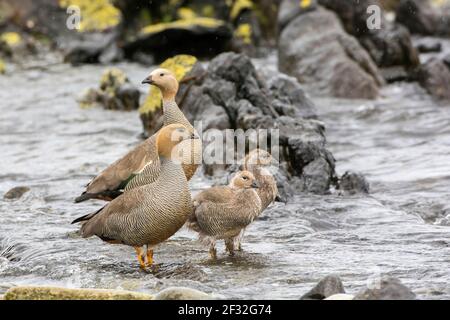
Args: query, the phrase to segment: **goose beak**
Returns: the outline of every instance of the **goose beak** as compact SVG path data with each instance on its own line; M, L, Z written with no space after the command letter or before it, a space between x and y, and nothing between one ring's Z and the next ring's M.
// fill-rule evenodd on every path
M143 84L153 84L152 76L150 76L148 77L141 82Z
M260 188L260 185L258 181L254 181L251 186L251 187L256 189Z

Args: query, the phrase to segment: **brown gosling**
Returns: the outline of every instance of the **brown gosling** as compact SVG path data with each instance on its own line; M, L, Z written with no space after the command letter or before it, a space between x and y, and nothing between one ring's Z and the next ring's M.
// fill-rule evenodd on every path
M258 216L271 204L274 202L278 194L277 184L275 179L269 170L270 166L277 164L277 162L268 151L261 149L253 149L244 159L242 169L252 172L261 187L256 190L261 200L261 211ZM246 228L244 228L239 236L235 240L235 246L238 251L242 250L241 242Z
M97 236L108 243L129 245L135 248L141 268L153 265L153 247L169 238L184 225L188 216L192 214L193 210L192 201L188 183L178 158L173 151L180 142L198 138L189 129L180 124L173 124L164 127L158 133L156 140L157 153L161 162L161 173L155 182L125 192L98 211L76 219L72 223L82 222L81 231L81 236L85 238L93 236Z
M90 182L83 193L75 199L76 203L92 199L98 199L110 201L120 195L123 191L154 182L157 178L160 172L160 164L156 147L156 140L157 132L123 156L105 169ZM154 70L142 83L154 85L161 90L163 101L163 108L164 126L171 124L182 124L193 134L195 131L178 106L175 100L179 85L174 75L168 70L159 68ZM200 139L192 141L185 141L176 147L182 149L185 153L185 159L183 163L183 168L188 181L194 175L197 168L201 161L202 145ZM189 149L183 144L189 144ZM190 159L188 162L186 158Z
M217 259L217 253L215 245L217 240L224 239L227 250L230 255L234 255L234 238L238 236L243 228L247 227L261 211L261 201L256 191L259 187L259 184L252 173L248 171L240 171L234 177L228 186L215 186L201 192L193 199L194 211L192 215L188 218L187 225L188 228L199 233L199 239L204 243L209 244L209 252L212 259Z

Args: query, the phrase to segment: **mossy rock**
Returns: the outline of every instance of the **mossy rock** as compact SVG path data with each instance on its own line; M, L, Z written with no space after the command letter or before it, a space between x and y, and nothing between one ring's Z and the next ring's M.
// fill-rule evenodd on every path
M89 108L100 105L106 109L113 110L133 110L138 109L140 93L136 87L132 85L125 73L121 70L117 68L109 68L101 76L99 87L98 89L88 89L79 100L80 107L85 108Z
M81 21L77 30L81 32L102 31L116 27L120 22L122 17L120 10L113 6L109 0L59 0L59 5L63 8L67 8L71 6L76 6L80 8L81 16Z
M0 74L5 74L6 72L6 66L5 62L1 59L0 60Z
M0 35L0 40L10 47L14 47L18 45L22 42L22 38L19 33L15 32L5 32Z
M166 60L159 66L173 72L180 85L176 99L181 109L182 107L183 98L192 83L203 74L204 70L197 58L190 55L177 55ZM151 134L157 131L162 126L162 119L160 119L162 114L162 98L160 90L154 86L150 86L149 92L143 104L140 106L139 111L144 128L145 134Z
M4 295L4 300L152 300L154 296L147 294L121 290L97 289L72 289L56 287L25 286L24 286L10 288Z

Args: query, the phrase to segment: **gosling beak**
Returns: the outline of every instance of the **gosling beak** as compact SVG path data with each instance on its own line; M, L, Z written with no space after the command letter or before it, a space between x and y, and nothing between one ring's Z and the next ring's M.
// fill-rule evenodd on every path
M251 187L256 189L260 188L260 185L258 181L254 181L251 186Z
M148 77L141 82L143 84L153 84L152 76L150 76Z

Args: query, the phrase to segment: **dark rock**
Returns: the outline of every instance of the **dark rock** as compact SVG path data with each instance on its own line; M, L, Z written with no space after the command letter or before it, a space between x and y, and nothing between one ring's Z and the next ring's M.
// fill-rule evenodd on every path
M442 48L442 44L439 41L431 40L424 38L426 39L421 39L416 45L417 50L421 53L428 53L441 52Z
M368 6L375 5L382 8L379 0L318 0L320 4L337 13L343 23L345 30L359 40L361 44L369 53L377 65L381 67L404 66L408 68L417 66L419 61L417 52L412 44L410 35L407 29L401 25L385 20L384 13L381 8L380 22L380 28L369 29L367 22L369 18L373 13L367 12Z
M101 3L94 1L90 3L86 2L85 7L80 8L84 16L78 29L66 27L68 21L70 16L59 1L51 0L34 1L30 0L2 0L14 11L14 17L10 23L33 34L38 34L43 35L52 40L56 46L65 53L65 61L75 64L86 63L99 62L100 57L106 62L114 61L120 58L119 52L116 42L118 40L120 19L120 11L115 8L105 1Z
M257 71L248 57L241 54L223 53L211 61L204 76L191 87L180 105L190 121L203 121L204 137L215 132L210 130L230 128L235 129L279 129L279 154L281 163L277 178L279 189L287 191L293 180L299 181L296 191L308 191L318 193L326 193L335 181L334 159L325 146L325 131L322 123L315 119L314 106L295 79L261 70ZM205 173L212 175L223 175L224 171L229 166L205 164ZM208 149L208 141L204 145L204 151ZM269 139L278 138L269 134Z
M431 95L435 98L439 100L450 100L450 70L445 63L436 58L432 58L426 63L420 66L417 72L417 78L419 82L427 91Z
M22 197L26 192L30 191L30 188L25 186L20 186L18 187L14 187L4 194L4 199L18 199Z
M369 194L369 184L364 175L360 173L347 171L340 179L339 184L339 189L345 193L350 194L364 193Z
M318 284L308 292L299 299L304 300L322 300L331 296L338 294L345 293L345 290L341 280L338 276L334 275L329 275L320 280Z
M293 19L282 31L279 39L278 52L279 69L284 72L296 77L300 83L308 85L315 94L323 94L337 97L354 98L366 98L370 99L378 97L379 87L384 82L376 66L370 57L354 37L348 35L343 29L336 15L332 12L321 8L305 12ZM291 1L285 0L282 6Z
M401 0L396 12L396 20L404 25L413 33L438 36L450 36L450 3L446 1L440 3L434 2L433 3L429 0Z
M387 276L383 276L378 284L377 288L367 288L358 293L353 300L415 300L416 296L411 290L401 283L402 282L398 279Z
M449 54L447 55L443 58L444 65L445 64L449 69L450 67L450 54Z
M403 66L395 66L391 67L381 68L380 71L385 81L389 83L401 81L408 81L412 79L411 72L407 71Z
M157 61L161 61L171 56L178 54L189 54L201 57L210 57L224 51L229 47L232 36L232 30L223 21L210 19L212 20L206 23L202 20L191 20L176 22L162 23L155 25L151 25L141 31L135 39L126 43L124 47L125 55L130 58L138 52L142 52L152 54Z

